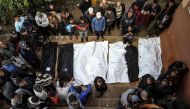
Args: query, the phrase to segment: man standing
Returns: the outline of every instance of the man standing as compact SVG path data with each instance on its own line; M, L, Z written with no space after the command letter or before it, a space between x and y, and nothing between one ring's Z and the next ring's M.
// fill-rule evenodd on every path
M106 21L105 23L105 16L104 18L101 14L101 12L97 12L96 15L97 16L92 19L92 29L95 34L96 34L97 38L98 41L100 37L101 36L104 41L104 35L105 25Z
M50 35L51 34L47 31L52 31L50 29L51 27L49 25L49 21L47 15L44 13L42 13L38 11L36 14L35 19L36 22L38 26L40 31L42 32L43 36L43 41L45 42L47 40Z

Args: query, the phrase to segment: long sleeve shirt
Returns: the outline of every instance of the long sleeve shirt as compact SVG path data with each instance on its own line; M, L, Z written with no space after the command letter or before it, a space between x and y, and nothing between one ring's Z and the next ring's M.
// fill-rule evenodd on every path
M97 19L95 16L92 20L92 29L94 32L97 31L104 31L105 30L105 26L106 22L105 21L105 17L102 16L100 19Z
M36 22L38 26L43 27L47 27L49 25L49 21L46 14L44 13L42 13L42 17L40 18L37 14L35 17Z

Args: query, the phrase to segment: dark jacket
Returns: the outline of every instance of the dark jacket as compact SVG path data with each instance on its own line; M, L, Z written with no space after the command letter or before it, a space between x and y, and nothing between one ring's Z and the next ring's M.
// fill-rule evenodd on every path
M10 43L7 43L7 47L5 48L0 48L0 53L3 59L7 59L11 58L12 54L13 50L14 52L14 47L12 43L8 42Z
M130 25L134 26L135 22L135 16L134 15L129 18L127 14L127 13L123 15L121 21L121 23L120 23L123 29L127 29L129 25Z
M89 0L87 3L85 0L81 0L83 1L79 4L79 10L80 8L83 14L88 8L92 6L91 0Z
M126 51L125 57L128 69L128 73L129 81L133 82L134 81L138 80L139 71L138 60L138 51L136 47L131 45L132 46L127 46L126 49L127 53Z
M144 90L146 89L150 91L151 91L152 94L154 90L154 79L151 85L147 84L147 80L149 77L153 77L149 74L147 74L143 76L142 77L138 85L138 88L140 88Z
M109 15L107 10L104 15L105 15L106 20L107 24L106 22L107 25L112 25L115 20L115 16L112 10L111 15L110 13Z
M136 19L135 25L138 26L143 25L144 26L148 23L150 16L150 14L148 14L144 15L143 13L139 14L138 18L137 16Z
M161 6L159 4L154 8L152 8L152 2L151 4L148 4L143 8L148 10L146 11L149 11L149 13L156 13L157 16L159 14L161 10Z
M163 23L162 21L164 18L166 14L164 15L162 15L158 16L157 21L161 22L160 23L158 23L163 25L163 28L158 28L162 31L170 26L170 25L172 21L172 16L168 16L168 17Z

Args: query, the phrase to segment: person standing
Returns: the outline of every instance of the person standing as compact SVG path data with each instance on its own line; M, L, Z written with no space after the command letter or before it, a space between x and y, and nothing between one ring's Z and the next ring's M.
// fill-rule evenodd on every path
M148 10L147 11L150 13L149 23L148 21L147 28L151 23L154 19L155 19L158 14L159 16L159 14L161 10L161 6L159 4L158 0L154 0L151 4L148 4L143 8Z
M79 31L79 33L81 38L81 42L84 42L84 38L85 38L87 42L88 40L88 30L87 30L89 26L88 22L87 24L84 17L82 15L80 18L80 22L76 27Z
M36 14L35 19L36 22L38 26L40 31L42 32L43 36L43 42L45 42L48 38L50 36L50 32L47 31L49 31L51 27L49 25L49 21L47 15L44 13L42 13L38 11Z
M86 11L87 10L92 6L91 0L82 0L82 1L79 5L78 3L79 8L81 11L83 15L84 15L84 14Z
M97 12L96 15L97 16L93 18L92 23L92 29L95 34L96 34L97 38L98 41L100 37L101 36L104 41L104 33L106 21L105 20L105 16L104 18L101 14L101 12Z
M131 25L133 27L135 23L135 18L133 9L132 8L130 9L129 10L127 13L122 16L121 22L120 26L121 24L122 34L122 35L126 34L126 30L127 30L129 25Z
M88 21L89 25L93 24L92 23L92 20L95 16L95 12L93 8L91 7L85 12L84 16ZM93 27L89 26L90 32L93 33L92 28Z
M116 16L116 20L117 28L119 29L120 28L120 24L123 13L124 15L125 9L125 5L123 3L122 4L120 0L118 0L116 3L116 7L115 5L114 9Z
M113 12L111 7L108 7L106 11L105 11L106 25L108 27L106 27L108 31L108 34L111 35L111 30L115 29L114 28L114 25L113 25L115 21L115 17L114 12Z

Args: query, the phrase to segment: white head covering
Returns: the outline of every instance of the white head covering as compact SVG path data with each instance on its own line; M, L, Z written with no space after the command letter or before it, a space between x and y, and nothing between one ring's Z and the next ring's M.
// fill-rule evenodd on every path
M97 12L96 15L96 16L98 19L101 18L101 12Z
M88 10L88 11L91 15L93 12L94 11L92 7L91 6Z

